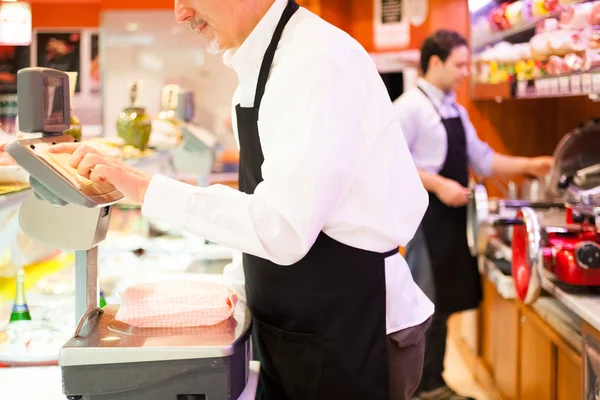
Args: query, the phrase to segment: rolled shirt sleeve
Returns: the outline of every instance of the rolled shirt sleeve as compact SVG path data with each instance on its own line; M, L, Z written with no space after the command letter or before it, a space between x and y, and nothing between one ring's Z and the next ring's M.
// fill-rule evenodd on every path
M492 175L492 170L493 160L495 152L488 144L479 138L476 131L465 110L461 107L461 115L465 129L467 153L470 166L477 175L486 177Z

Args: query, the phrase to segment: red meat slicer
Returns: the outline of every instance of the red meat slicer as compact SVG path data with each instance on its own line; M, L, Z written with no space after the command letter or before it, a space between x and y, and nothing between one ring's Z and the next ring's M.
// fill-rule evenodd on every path
M540 222L539 215L527 206L519 210L516 217L524 222L513 228L512 248L512 273L518 298L525 303L532 303L539 297L544 270L548 270L560 281L568 285L594 287L600 287L600 123L596 120L578 128L563 138L554 152L555 162L548 187L552 194L563 198L566 210L564 223L546 225Z

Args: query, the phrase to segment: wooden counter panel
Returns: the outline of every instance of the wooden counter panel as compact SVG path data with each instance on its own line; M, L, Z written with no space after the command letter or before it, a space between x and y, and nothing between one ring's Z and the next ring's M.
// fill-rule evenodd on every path
M520 400L553 400L553 345L551 339L540 325L541 321L534 313L524 308L521 323L521 330L520 334L521 350L519 359L520 363Z
M557 393L556 400L565 400L582 399L583 391L583 381L582 360L580 358L578 363L573 361L572 357L569 357L565 352L558 348L557 357L557 374L556 378L557 388Z
M519 349L519 305L513 300L508 300L503 298L497 293L498 298L496 301L497 307L494 316L497 320L496 333L497 352L494 367L494 372L495 382L499 392L505 400L518 400L518 370L514 365L518 365Z
M482 332L480 336L482 341L481 346L481 352L480 356L485 366L489 371L491 376L494 376L494 361L496 357L496 345L494 332L497 330L497 320L495 317L496 301L499 297L493 284L489 280L485 279L483 285L484 296L481 307L481 320L482 318L481 326Z

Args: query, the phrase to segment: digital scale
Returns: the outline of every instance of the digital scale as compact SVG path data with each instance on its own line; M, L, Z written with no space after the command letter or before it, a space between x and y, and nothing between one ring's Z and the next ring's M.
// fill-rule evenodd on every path
M24 132L41 134L39 138L15 141L6 148L8 152L29 174L33 193L24 201L19 212L19 222L24 234L32 239L60 249L76 251L76 315L77 327L73 337L60 349L59 362L62 373L63 393L71 400L87 399L102 400L221 400L238 399L244 390L249 378L251 316L244 304L238 304L233 317L217 326L186 328L137 328L114 319L119 306L108 306L103 310L98 307L98 245L106 238L112 206L124 196L110 184L93 182L81 176L69 164L69 154L51 154L47 150L58 143L74 142L73 138L62 133L69 128L70 115L69 79L66 73L46 68L27 68L19 71L17 77L20 130Z
M179 172L202 177L206 177L211 173L215 158L215 151L218 144L217 138L210 132L195 125L191 122L195 111L193 91L180 89L178 93L177 110L177 119L182 121L181 127L181 131L183 139L182 144L174 151L173 158L173 167ZM203 181L198 183L202 185Z

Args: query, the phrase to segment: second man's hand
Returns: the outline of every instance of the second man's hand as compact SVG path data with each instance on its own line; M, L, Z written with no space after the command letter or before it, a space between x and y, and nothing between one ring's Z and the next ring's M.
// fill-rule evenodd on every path
M554 158L547 156L543 156L539 157L536 157L528 159L528 163L526 169L526 174L536 177L540 178L546 176L550 171L553 166L554 162Z
M470 189L466 188L456 181L446 178L442 178L436 186L435 191L434 191L438 198L445 204L450 207L461 207L466 205L468 201L470 193Z
M126 163L118 159L104 154L91 146L85 144L71 143L67 143L50 147L48 152L56 154L63 153L71 154L70 165L77 170L80 175L89 179L95 182L105 182L111 184L125 196L128 200L138 204L142 204L147 190L151 180L151 176L130 166Z

